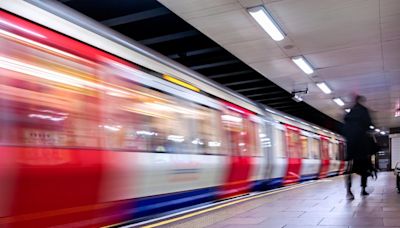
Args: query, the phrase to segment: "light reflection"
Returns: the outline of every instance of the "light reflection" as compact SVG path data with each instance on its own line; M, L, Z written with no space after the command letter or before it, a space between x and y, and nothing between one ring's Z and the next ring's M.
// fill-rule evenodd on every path
M221 115L222 120L227 121L233 122L240 123L242 122L242 118L230 115Z
M208 144L209 147L220 147L221 146L221 142L213 141L209 141Z
M34 46L40 49L43 49L50 52L74 59L78 59L83 61L90 62L77 56L63 51L40 43L23 37L6 31L1 29L0 30L0 34L4 37L8 37L18 41L21 42L25 43L25 44Z
M184 136L178 135L168 135L167 137L167 141L168 140L181 143L184 142L185 138L184 140Z
M199 145L204 145L204 144L199 138L195 138L197 139L192 140L192 144Z
M0 19L0 23L11 27L15 29L17 29L30 34L41 38L47 38L43 35L38 33L27 29L20 26L14 24L7 21L3 20Z
M155 132L146 131L142 130L140 131L136 131L136 134L139 135L156 136L159 134Z
M36 118L48 120L54 121L56 122L65 120L67 118L66 116L60 117L56 117L48 115L36 114L29 114L28 117L32 118Z
M112 131L117 132L115 131L120 131L122 127L123 126L118 125L114 126L110 125L99 125L100 128L102 128Z

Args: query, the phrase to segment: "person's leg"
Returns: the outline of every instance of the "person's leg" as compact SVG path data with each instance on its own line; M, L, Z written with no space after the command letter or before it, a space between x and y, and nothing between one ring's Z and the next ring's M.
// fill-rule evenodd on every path
M362 189L361 194L362 195L366 196L370 194L366 191L367 183L367 179L369 175L368 168L369 168L369 164L368 160L364 160L360 163L361 167L361 185Z
M349 173L345 175L345 180L347 192L351 192L352 180L352 175L353 174Z
M348 167L345 177L345 181L347 193L347 199L351 199L350 200L354 199L354 196L351 191L352 181L352 167L353 163L354 162L350 161L349 160Z
M368 176L367 172L364 172L361 176L361 184L362 190L361 195L369 195L369 194L366 190L367 184L367 180Z

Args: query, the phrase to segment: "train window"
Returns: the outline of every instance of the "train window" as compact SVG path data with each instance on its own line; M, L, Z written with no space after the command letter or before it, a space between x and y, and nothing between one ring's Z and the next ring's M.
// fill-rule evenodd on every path
M210 154L219 154L226 153L225 146L225 142L223 139L221 130L222 128L220 118L221 115L219 111L210 108L199 106L197 108L199 112L197 123L197 132L196 136L192 139L191 143L197 146L197 150L201 153Z
M339 160L338 145L339 144L334 143L330 143L330 159L333 160Z
M308 138L306 136L302 135L300 136L301 150L302 158L308 159L310 157L309 155L308 142Z
M245 153L246 153L246 145L244 141L243 142L243 137L246 133L244 130L244 123L245 119L238 113L226 110L225 110L221 117L224 129L225 132L228 137L230 154L234 156L240 156Z
M272 147L271 136L272 128L271 124L267 123L263 124L265 125L260 124L259 127L259 131L260 149L262 154L267 153L268 153L269 149L267 149Z
M275 156L279 158L286 158L286 137L284 131L280 129L274 128L274 137L272 137L276 140L272 142L275 146L273 147L275 151L274 152Z
M220 116L219 112L203 106L152 90L140 87L129 81L125 80L121 77L112 77L109 71L107 82L121 87L129 85L130 90L133 96L115 96L116 94L107 94L102 104L106 108L105 112L111 112L107 110L113 110L114 114L103 119L118 119L121 121L126 120L123 128L130 128L131 136L131 145L136 145L136 149L141 149L158 152L185 153L205 153L216 154L220 153L223 145L220 129L221 129ZM116 112L126 113L125 117L119 119ZM106 137L106 141L110 141L112 137ZM133 123L128 126L127 121Z
M288 128L287 127L286 132L287 151L289 157L292 158L300 158L301 154L300 153L301 148L300 135L295 131Z
M325 139L321 139L321 144L320 142L321 148L321 159L324 160L329 160L329 141Z
M320 147L319 143L320 141L314 138L310 138L310 144L311 144L310 148L311 158L314 159L320 159Z
M96 64L86 61L84 65L80 60L65 59L42 50L36 49L30 46L12 42L6 39L0 38L0 45L2 49L2 58L12 62L8 70L2 68L0 80L1 87L0 94L0 108L1 142L5 144L45 146L63 146L74 147L78 145L89 147L99 147L100 143L98 139L98 122L99 118L98 99L93 85L96 78L93 74ZM24 65L24 71L20 66Z
M247 136L245 141L247 142L248 155L258 156L262 156L260 147L260 143L259 132L261 131L259 127L259 124L252 121L247 121Z

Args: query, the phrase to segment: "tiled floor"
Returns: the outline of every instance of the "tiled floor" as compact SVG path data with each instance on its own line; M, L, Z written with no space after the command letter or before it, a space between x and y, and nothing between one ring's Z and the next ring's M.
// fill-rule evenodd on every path
M220 209L172 224L167 227L187 227L191 228L198 227L220 228L232 227L303 228L307 228L318 227L329 228L393 227L400 227L400 197L395 188L395 176L390 172L386 173L380 173L377 181L369 179L369 188L370 196L364 197L360 197L360 177L353 176L353 192L356 198L352 201L346 200L346 194L343 177L336 177L303 187L267 196L237 204Z

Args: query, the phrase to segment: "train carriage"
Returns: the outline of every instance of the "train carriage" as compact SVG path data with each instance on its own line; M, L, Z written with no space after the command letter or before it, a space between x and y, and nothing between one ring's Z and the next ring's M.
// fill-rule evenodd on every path
M82 227L105 225L129 220L199 204L234 197L248 193L343 173L345 163L341 162L344 145L341 136L313 127L309 124L261 106L210 82L187 70L149 54L138 45L133 48L84 28L26 2L17 0L12 4L8 1L0 2L0 48L0 123L2 127L0 131L0 225L13 227L74 226Z

